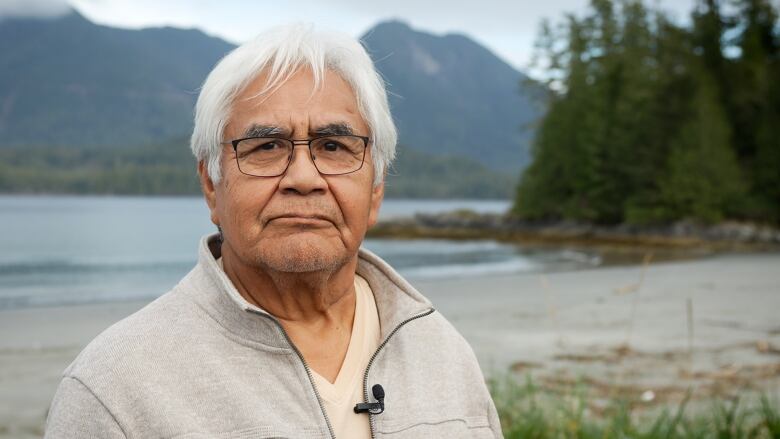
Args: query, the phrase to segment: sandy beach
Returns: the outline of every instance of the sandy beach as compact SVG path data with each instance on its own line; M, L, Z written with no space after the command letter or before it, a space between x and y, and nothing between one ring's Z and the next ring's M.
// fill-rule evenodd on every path
M571 272L454 278L434 281L412 281L472 344L486 374L502 373L509 370L521 375L528 373L551 385L583 377L597 388L619 386L626 392L651 392L659 402L676 399L690 385L700 395L734 392L759 387L777 396L780 385L780 253L720 255L694 261L611 267ZM143 307L144 303L127 303L0 311L0 438L41 437L47 408L63 370L92 338L116 321Z

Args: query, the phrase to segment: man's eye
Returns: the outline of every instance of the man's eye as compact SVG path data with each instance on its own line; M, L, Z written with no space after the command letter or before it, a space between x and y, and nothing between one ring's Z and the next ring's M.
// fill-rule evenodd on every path
M284 144L276 140L261 139L259 140L248 140L237 149L238 157L243 158L250 156L255 157L259 155L265 156L271 153L277 154L283 150Z
M275 149L279 147L279 146L278 142L268 142L261 144L254 149L262 151L267 151Z
M325 143L324 142L323 148L325 151L330 152L335 152L344 147L341 143L333 141L329 141Z

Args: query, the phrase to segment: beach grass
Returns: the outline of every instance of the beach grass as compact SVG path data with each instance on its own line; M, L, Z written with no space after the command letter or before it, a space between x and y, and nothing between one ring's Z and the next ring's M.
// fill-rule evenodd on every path
M538 384L528 375L524 380L511 376L489 379L489 386L500 417L505 438L544 439L780 439L780 407L777 400L764 393L750 394L731 399L718 397L693 399L690 391L676 404L653 404L639 397L632 399L621 397L603 398L593 393L585 382L577 383L566 389L551 389Z

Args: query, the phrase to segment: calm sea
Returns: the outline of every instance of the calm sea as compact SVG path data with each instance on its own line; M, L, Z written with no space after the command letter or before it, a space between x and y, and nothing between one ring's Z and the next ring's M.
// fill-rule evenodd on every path
M203 200L196 197L121 197L0 196L0 289L0 309L81 303L153 299L171 288L194 266L199 238L214 231ZM570 251L541 251L488 241L406 240L368 239L364 245L385 259L404 275L413 278L430 278L573 269L599 263L598 258ZM510 205L506 201L385 200L379 217L390 218L410 216L417 212L433 213L465 208L483 212L504 212Z

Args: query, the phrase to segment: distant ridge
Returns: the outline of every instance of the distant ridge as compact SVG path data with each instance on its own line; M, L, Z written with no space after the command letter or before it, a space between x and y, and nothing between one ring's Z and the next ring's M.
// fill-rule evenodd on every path
M0 146L43 144L99 146L129 146L163 141L188 133L191 128L192 110L199 87L210 69L233 45L193 29L159 28L128 30L96 25L73 10L70 14L52 19L10 18L0 22ZM463 156L479 161L492 168L516 172L527 162L527 143L531 133L520 129L538 116L527 96L519 91L525 77L486 49L467 37L457 34L438 36L415 30L400 21L381 22L361 37L389 85L391 105L399 127L401 143L427 153Z
M362 38L377 66L387 81L391 104L399 129L402 142L427 153L463 156L479 161L493 169L516 172L528 163L528 144L532 131L526 128L540 116L531 99L541 90L540 86L521 87L526 77L491 52L463 34L438 36L412 29L406 23L394 20L380 23L367 32Z
M128 30L96 25L74 11L69 14L52 19L13 18L0 21L0 146L43 144L99 146L131 146L179 136L191 129L192 111L199 86L217 60L234 46L224 41L208 36L200 31L170 28L152 28L140 30Z

